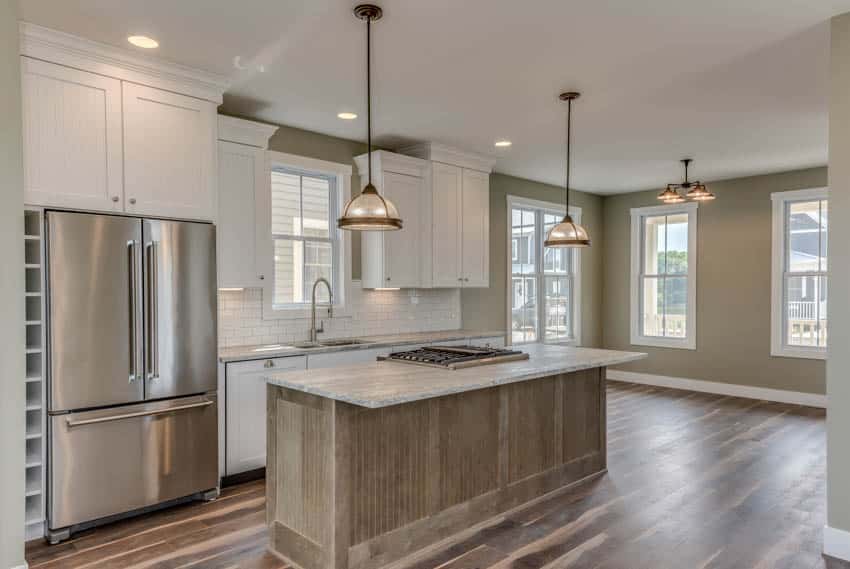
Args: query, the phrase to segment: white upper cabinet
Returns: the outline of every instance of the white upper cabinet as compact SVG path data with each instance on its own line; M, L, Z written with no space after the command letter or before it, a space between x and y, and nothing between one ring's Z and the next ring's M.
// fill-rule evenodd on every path
M475 170L463 169L462 206L460 210L461 225L461 275L463 279L463 287L489 287L489 174Z
M203 100L130 83L123 82L124 164L126 211L134 214L214 221L216 210L215 180L216 124L215 104Z
M26 203L32 205L214 221L216 216L216 108L228 83L219 76L139 56L131 52L24 23L20 25Z
M380 193L395 204L403 221L403 229L396 231L367 231L362 233L361 279L363 288L430 288L430 242L431 238L430 205L430 165L427 161L382 151L374 151L373 156L373 183ZM355 157L361 186L365 185L367 168L367 155Z
M33 205L112 211L123 211L123 178L121 106L121 84L120 80L24 57L21 61L22 85L25 203Z
M262 272L262 262L257 257L257 241L265 237L266 225L259 223L258 207L267 202L271 189L271 182L265 151L269 139L278 127L219 115L218 136L218 209L217 237L218 241L218 287L223 288L246 288L262 286L265 276Z
M431 287L489 287L489 174L495 162L489 157L468 153L433 143L427 143L402 150L406 154L426 159L431 161L432 176L430 214L432 219L431 236L431 246L427 253L431 258Z

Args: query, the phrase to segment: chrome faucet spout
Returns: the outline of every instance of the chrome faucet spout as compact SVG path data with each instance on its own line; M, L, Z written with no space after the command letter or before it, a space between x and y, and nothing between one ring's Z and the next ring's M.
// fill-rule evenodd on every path
M333 299L333 294L330 283L327 279L320 277L314 283L312 288L311 313L310 342L314 343L317 342L318 333L324 332L323 321L319 329L316 328L316 294L317 288L320 283L324 283L328 290L329 296L328 316L332 319L333 313L332 309Z

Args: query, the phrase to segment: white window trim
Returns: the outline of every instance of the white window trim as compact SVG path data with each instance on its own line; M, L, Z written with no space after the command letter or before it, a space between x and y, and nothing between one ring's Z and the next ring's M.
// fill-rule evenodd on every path
M264 196L258 196L258 221L262 226L259 234L264 236L258 247L258 260L263 269L262 274L269 275L263 282L263 291L262 320L305 319L311 317L310 307L281 308L275 309L272 304L274 283L274 254L271 230L271 186ZM351 165L326 161L318 159L273 151L266 151L266 176L270 179L272 167L290 168L314 172L335 177L339 202L337 211L341 211L343 205L350 198L352 169ZM339 247L338 263L341 282L341 290L335 291L333 310L334 317L351 317L351 310L347 301L351 298L352 281L351 276L351 240L345 231L337 229L331 219L332 230L338 231ZM320 312L324 318L327 314L327 305L322 305L322 310L317 309L317 318Z
M630 341L631 345L696 350L697 278L697 219L698 203L690 203L631 208L631 268L630 291L631 295L630 310ZM688 288L686 337L681 339L644 336L641 331L640 304L642 244L642 222L644 217L660 215L672 215L679 213L688 213Z
M785 292L784 288L786 240L785 223L785 212L787 203L802 201L829 200L829 188L814 188L810 189L776 192L771 194L772 208L771 273L771 356L783 357L826 360L828 347L788 346L785 341Z
M507 195L507 223L506 227L507 241L506 255L508 259L506 281L506 325L509 331L507 335L507 345L512 345L512 335L510 331L512 316L511 312L512 296L512 274L511 267L512 237L511 230L512 224L511 211L513 207L524 207L542 209L555 214L564 215L565 205L512 195ZM571 323L574 331L574 338L563 341L543 341L543 338L538 338L538 343L554 344L572 346L580 346L582 341L581 284L582 280L581 263L581 248L574 249L572 272L574 291L571 301L571 308L574 322ZM576 223L581 223L582 210L580 207L571 205L569 209L570 214Z

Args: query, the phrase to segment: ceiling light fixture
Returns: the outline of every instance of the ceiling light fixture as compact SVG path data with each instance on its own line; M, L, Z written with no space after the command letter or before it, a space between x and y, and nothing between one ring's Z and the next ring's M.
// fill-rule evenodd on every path
M361 4L354 8L354 14L357 18L366 22L367 62L367 124L368 182L359 195L351 199L343 209L343 214L338 220L338 227L342 229L360 231L389 231L402 229L402 221L394 204L379 194L372 181L371 105L371 22L379 20L382 16L382 11L379 6L368 4Z
M147 36L141 35L134 35L127 38L128 42L135 46L146 49L153 49L159 47L159 43L155 40Z
M713 200L717 197L707 189L700 181L690 182L688 176L689 165L693 160L688 158L680 160L684 165L685 173L684 182L675 184L668 184L665 190L656 197L665 203L680 203L684 202L688 199L695 201L708 201ZM684 197L682 196L678 189L688 190Z
M512 146L512 142L510 140L502 139L503 140L499 140L494 143L494 146L499 147L508 147Z
M567 122L566 168L565 201L565 215L562 221L553 227L548 233L544 245L548 247L570 247L574 248L590 246L590 240L587 230L581 225L574 222L569 213L570 173L570 162L571 156L570 152L571 132L571 112L572 102L581 95L577 92L566 92L559 95L560 100L568 102Z
M355 113L351 112L341 112L337 114L337 117L344 120L353 120L357 118L359 116Z

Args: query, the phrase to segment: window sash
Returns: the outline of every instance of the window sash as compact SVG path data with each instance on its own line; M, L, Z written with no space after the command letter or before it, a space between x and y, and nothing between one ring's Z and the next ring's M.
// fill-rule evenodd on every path
M533 228L534 260L532 272L514 272L511 265L511 286L509 292L511 296L511 311L519 309L524 311L525 299L520 307L515 306L514 282L518 279L533 279L535 290L534 296L536 317L533 338L525 338L511 342L517 344L544 341L555 341L568 342L577 340L575 316L576 270L577 257L574 249L563 249L566 259L566 271L545 270L545 256L546 248L544 247L545 227L544 221L546 214L556 216L559 220L563 215L563 211L516 203L509 206L508 216L512 221L513 211L530 212L534 214ZM546 278L565 278L568 293L566 311L567 315L566 328L566 336L547 337L547 324L549 313L546 295ZM513 254L515 245L518 252L518 260L522 261L523 244L514 239L514 230L530 226L524 224L516 225L511 221L510 226L511 244L510 261L512 266L515 258ZM513 323L511 318L512 337L513 335ZM527 244L528 250L531 251L531 245ZM523 336L528 335L524 331Z
M307 273L307 266L318 266L307 262L306 247L309 243L331 244L331 275L330 279L334 305L340 304L341 296L338 292L342 288L340 265L340 234L334 223L338 215L340 198L336 176L292 167L276 166L271 168L272 172L283 173L299 177L299 211L301 223L301 235L271 231L271 235L273 244L272 251L278 241L302 242L301 268L302 280ZM304 177L327 180L328 184L328 237L308 236L304 234ZM304 301L279 303L274 301L277 295L277 278L275 269L273 273L272 300L272 309L277 310L303 308L311 304L311 297L307 294L303 294ZM306 290L308 283L302 282Z

